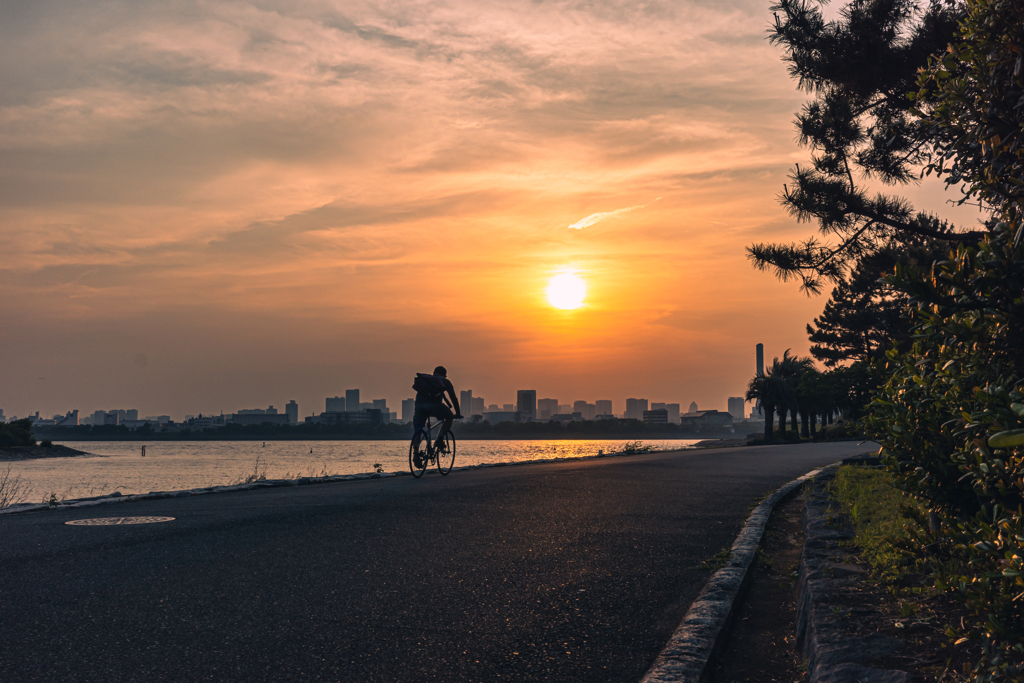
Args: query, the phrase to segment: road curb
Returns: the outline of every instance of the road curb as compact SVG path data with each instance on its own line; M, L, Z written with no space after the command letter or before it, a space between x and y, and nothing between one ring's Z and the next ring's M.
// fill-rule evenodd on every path
M812 471L784 485L769 496L752 511L732 546L730 559L726 565L714 573L691 606L677 629L640 683L703 683L709 680L715 658L724 644L740 595L748 580L749 571L761 542L766 524L775 506L804 484L819 474L839 465L835 463Z

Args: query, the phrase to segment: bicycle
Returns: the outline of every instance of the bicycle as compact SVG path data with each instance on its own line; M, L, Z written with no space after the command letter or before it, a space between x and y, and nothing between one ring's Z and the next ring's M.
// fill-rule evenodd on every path
M445 435L441 449L435 449L432 431L444 422L440 421L431 424L431 418L428 417L423 428L413 435L409 451L409 463L411 472L414 478L418 478L422 476L430 464L435 463L440 474L446 476L452 469L455 457L456 447L456 440L450 429Z

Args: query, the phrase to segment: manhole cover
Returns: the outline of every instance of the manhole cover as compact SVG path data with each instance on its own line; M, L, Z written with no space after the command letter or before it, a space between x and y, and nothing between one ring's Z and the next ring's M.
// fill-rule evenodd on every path
M101 526L118 525L143 524L173 521L176 518L170 517L148 516L137 516L135 517L111 517L73 520L65 522L66 525L97 525Z

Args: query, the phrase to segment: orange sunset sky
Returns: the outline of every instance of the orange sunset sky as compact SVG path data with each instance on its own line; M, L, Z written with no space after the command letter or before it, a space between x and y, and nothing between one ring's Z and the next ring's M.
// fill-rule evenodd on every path
M791 167L810 158L796 143L792 119L804 99L765 33L771 18L768 0L683 0L675 2L480 2L155 1L91 2L9 0L0 27L0 406L10 415L137 407L143 415L226 412L298 400L302 416L324 410L324 398L360 387L363 399L386 398L396 411L415 374L445 364L457 390L471 389L489 403L511 403L524 387L561 401L611 399L620 413L628 396L725 410L727 396L741 395L754 371L754 344L763 342L768 359L788 349L807 354L805 326L826 303L749 266L743 248L754 241L801 239L813 230L787 216L776 199ZM568 311L552 308L544 294L552 275L575 271L588 285L584 306ZM920 187L906 192L921 205L941 205L938 187Z

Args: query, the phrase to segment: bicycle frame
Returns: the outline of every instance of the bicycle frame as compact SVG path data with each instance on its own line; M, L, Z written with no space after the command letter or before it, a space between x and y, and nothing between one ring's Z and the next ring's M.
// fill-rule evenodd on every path
M436 428L440 427L443 423L442 419L432 424L432 419L437 419L428 416L424 425L414 436L419 435L421 439L426 439L426 445L425 449L429 457L433 458L434 452L432 431Z

